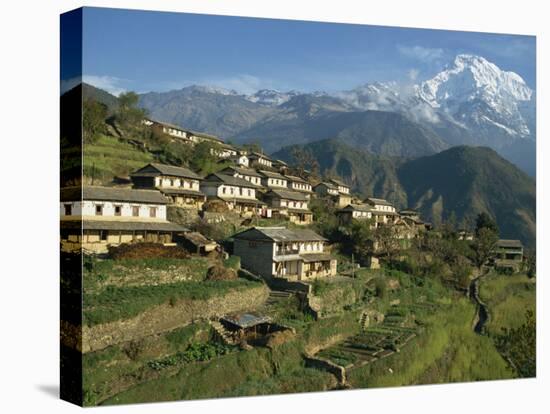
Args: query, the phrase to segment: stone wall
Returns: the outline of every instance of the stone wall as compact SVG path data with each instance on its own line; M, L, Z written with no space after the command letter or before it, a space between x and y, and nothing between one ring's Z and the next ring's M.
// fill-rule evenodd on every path
M268 286L261 285L253 288L241 291L232 291L224 295L211 298L207 300L181 300L173 304L167 303L149 309L132 318L89 327L84 325L82 332L82 353L99 350L112 345L138 339L143 337L168 331L187 325L197 320L219 317L226 314L250 310L262 305L266 300L269 294Z

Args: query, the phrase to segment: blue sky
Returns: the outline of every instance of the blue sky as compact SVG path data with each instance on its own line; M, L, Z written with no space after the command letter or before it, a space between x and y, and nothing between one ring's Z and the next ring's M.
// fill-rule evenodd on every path
M309 91L323 90L328 92L349 89L367 82L396 80L402 82L429 78L451 61L456 54L469 53L483 56L505 70L514 71L524 78L529 86L535 87L535 37L525 36L385 27L328 23L137 11L112 9L86 8L84 12L83 53L84 80L116 94L127 89L140 92L178 89L193 84L216 85L248 94L263 88ZM69 74L62 74L62 79L69 80Z

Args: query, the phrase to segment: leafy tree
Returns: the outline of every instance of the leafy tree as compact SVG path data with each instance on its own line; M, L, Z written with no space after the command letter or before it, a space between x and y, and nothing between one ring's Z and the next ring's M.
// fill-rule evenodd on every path
M373 246L375 251L379 253L386 254L390 262L394 260L394 259L401 249L400 243L396 229L392 226L386 225L382 225L376 229L373 233Z
M498 236L496 232L492 229L487 227L481 227L478 232L474 240L471 245L472 249L472 259L475 264L480 270L494 254L494 249L498 240Z
M106 126L105 122L108 112L106 105L96 101L88 99L83 102L83 139L85 143L92 143L96 142L100 135L106 131Z
M352 251L358 259L360 261L365 261L372 252L373 234L371 227L373 221L369 220L361 221L354 220L349 227L349 237Z
M526 319L525 323L517 328L510 329L506 328L502 328L502 334L495 337L495 343L497 348L504 356L520 377L528 378L536 376L536 320L533 311L529 310L525 313Z
M142 120L146 115L146 111L143 109L138 107L139 97L135 92L130 91L119 95L118 100L119 104L116 115L116 119L121 123L127 125L131 125L136 126L140 125Z
M200 171L202 174L206 175L212 173L220 168L219 159L214 153L222 148L217 144L206 141L204 141L195 145L190 162L191 167L196 171Z
M476 223L476 236L480 231L480 230L485 228L490 230L497 234L498 236L499 232L499 231L498 227L496 223L490 215L484 212L482 212L477 216Z

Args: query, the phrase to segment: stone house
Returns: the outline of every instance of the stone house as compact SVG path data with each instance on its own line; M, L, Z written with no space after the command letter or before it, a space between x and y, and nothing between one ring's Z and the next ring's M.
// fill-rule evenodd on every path
M346 206L352 202L351 194L350 196L349 191L349 187L340 186L332 182L333 180L327 182L322 182L316 185L313 189L318 196L323 197L330 197L334 202L337 207L342 208ZM344 187L344 191L339 191ZM345 188L347 188L347 193L345 189Z
M130 174L134 189L157 189L163 193L173 204L179 207L188 208L198 210L202 208L206 198L205 194L200 191L200 182L202 179L195 173L187 168L155 163L151 163Z
M232 156L231 156L227 159L234 163L234 165L238 167L242 167L246 168L249 167L249 160L246 154L240 153L239 154Z
M142 123L158 131L187 143L194 144L202 142L208 142L218 144L223 144L223 141L219 138L213 135L188 130L177 125L172 124L151 119L145 119Z
M327 240L313 231L306 229L289 229L282 227L254 227L233 236L234 242L234 254L240 257L244 268L267 279L278 278L296 281L307 281L322 277L334 276L337 272L337 260L330 255L326 244Z
M201 190L207 197L207 199L217 199L225 202L229 210L237 212L243 216L248 217L256 215L269 216L270 214L265 203L256 198L256 193L258 186L242 178L232 176L220 173L214 173L207 176L201 183Z
M166 217L166 205L170 202L162 193L156 190L142 190L122 188L92 186L76 187L66 187L61 190L60 216L61 220L61 249L67 251L83 249L98 253L107 252L108 246L137 241L145 241L172 245L175 235L189 231L185 227L168 221Z
M311 224L313 221L313 213L308 208L308 199L304 194L297 192L285 190L279 190L271 189L264 195L264 199L272 209L274 216L279 215L284 217L288 217L289 221L296 224Z

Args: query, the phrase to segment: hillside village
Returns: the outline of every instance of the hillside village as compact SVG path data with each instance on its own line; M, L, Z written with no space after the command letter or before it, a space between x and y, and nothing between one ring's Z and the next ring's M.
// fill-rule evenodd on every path
M489 215L479 215L474 228L461 228L455 223L429 224L415 208L400 208L379 194L356 195L342 177L321 174L309 160L295 164L272 158L257 145L238 146L211 135L150 118L133 105L104 108L96 130L84 139L83 182L67 181L60 194L61 249L68 262L84 253L84 290L83 335L77 344L66 335L64 345L81 351L90 374L84 386L86 405L126 403L150 399L197 398L402 384L521 377L500 335L501 318L486 319L496 297L481 284L481 279L497 284L504 278L526 287L530 302L534 287L534 261L519 240L498 239L498 228ZM87 152L108 141L141 154L128 169L100 175L100 161L86 161ZM454 377L440 366L442 360L460 344L471 348L468 364L477 365L475 352L485 353L488 363ZM406 361L423 361L419 372L410 372ZM442 349L431 349L438 335L444 335ZM438 367L448 373L440 379L429 375ZM64 331L72 331L78 322L64 321ZM420 356L423 348L433 353L433 359ZM106 374L109 363L118 367L115 373ZM231 378L222 372L235 365ZM218 365L204 365L215 359Z

